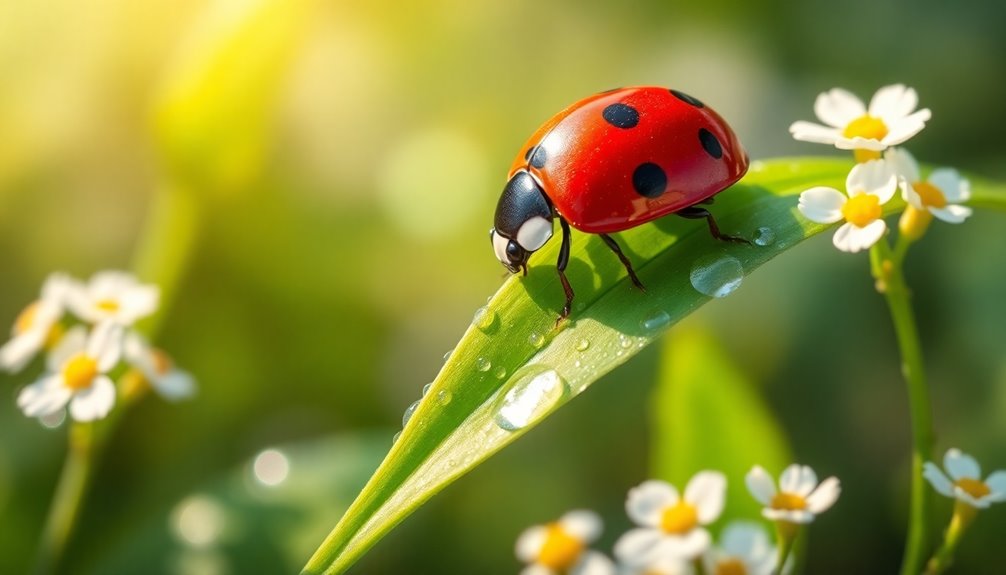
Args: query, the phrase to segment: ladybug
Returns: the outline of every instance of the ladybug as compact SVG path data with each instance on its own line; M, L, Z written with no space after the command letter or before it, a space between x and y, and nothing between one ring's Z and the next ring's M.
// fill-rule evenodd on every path
M508 179L498 203L490 236L497 259L513 274L521 270L526 275L529 255L542 247L553 235L553 220L558 220L563 237L556 267L567 299L558 320L568 317L575 294L565 274L570 252L570 227L599 236L622 262L635 286L644 289L629 260L609 234L631 228L672 213L682 217L706 220L712 236L720 240L750 243L745 239L721 233L711 213L699 204L711 204L714 195L738 181L748 169L748 157L730 126L715 112L699 100L680 91L659 87L632 87L606 91L578 101L548 120L530 137L510 167Z

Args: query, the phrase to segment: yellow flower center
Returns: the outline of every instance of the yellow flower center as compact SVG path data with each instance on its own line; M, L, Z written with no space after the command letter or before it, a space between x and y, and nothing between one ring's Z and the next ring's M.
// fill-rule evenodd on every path
M545 540L539 552L537 562L555 571L564 571L570 569L583 551L584 545L580 539L569 534L558 523L552 523L546 526L546 535Z
M96 302L96 307L101 310L110 313L114 313L119 310L120 306L119 301L111 298L106 298Z
M63 368L63 378L65 386L72 390L77 391L90 387L93 380L98 373L97 365L97 361L83 353L78 353L67 361Z
M698 523L697 512L694 506L682 500L675 505L664 510L661 519L661 529L667 533L680 535L687 533L695 527Z
M850 198L842 207L841 210L844 217L847 221L858 227L862 228L879 219L882 213L878 196L870 194L861 194Z
M770 504L772 508L780 510L795 511L806 509L807 503L804 497L797 494L786 492L778 492L773 498Z
M990 494L991 490L985 483L980 480L971 478L962 478L955 481L955 485L965 491L969 495L976 499L979 499Z
M30 330L34 324L40 307L40 301L35 301L29 305L17 316L13 330L15 335L20 335Z
M912 187L920 197L924 207L944 208L947 204L947 200L939 188L928 182L914 182Z
M151 352L153 367L155 372L159 375L165 375L169 373L173 367L173 363L169 355L160 349L152 349Z
M847 138L861 137L866 139L881 140L888 134L888 129L884 122L879 118L874 117L867 114L853 120L846 126L843 132L843 136Z
M747 575L748 572L746 566L739 559L733 558L729 558L718 562L712 575Z

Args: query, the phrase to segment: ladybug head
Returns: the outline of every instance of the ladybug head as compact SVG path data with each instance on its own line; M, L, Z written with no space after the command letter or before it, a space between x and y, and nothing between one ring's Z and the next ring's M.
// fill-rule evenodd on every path
M553 216L551 207L541 187L528 172L520 170L508 182L500 198L495 215L495 227L490 230L490 236L497 258L512 273L516 273L521 269L526 276L528 259L532 253L540 248L551 238L553 230Z

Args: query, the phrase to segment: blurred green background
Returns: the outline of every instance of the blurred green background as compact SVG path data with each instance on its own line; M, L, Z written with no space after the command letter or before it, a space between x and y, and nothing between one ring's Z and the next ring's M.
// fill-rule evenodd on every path
M174 405L150 398L126 415L98 472L66 564L72 573L278 573L298 570L384 453L407 408L504 275L485 238L507 167L524 139L547 117L586 94L621 85L668 85L698 96L731 122L753 158L832 152L790 139L786 127L797 118L811 120L816 93L840 85L868 98L878 86L901 81L916 88L934 118L909 147L920 159L1006 179L1006 4L999 2L829 2L540 2L388 1L0 0L0 320L12 321L53 269L85 277L100 269L129 267L159 190L180 189L194 197L199 215L196 243L161 326L159 341L201 384L196 401ZM887 311L869 280L867 257L838 253L825 234L771 262L728 298L706 306L691 319L716 333L740 368L760 383L800 461L843 479L843 499L812 529L808 573L893 572L901 557L909 444L906 402ZM648 476L649 400L661 350L655 345L531 433L437 496L374 548L353 573L516 573L512 543L522 529L576 507L595 508L607 519L603 551L630 525L622 509L625 491ZM991 467L1006 467L1006 263L1000 214L978 212L965 226L935 225L907 262L933 389L939 452L957 445ZM10 400L0 403L0 573L26 572L65 450L65 429L46 429L17 411L13 398L34 372L0 378ZM959 573L979 573L1001 562L1006 510L994 508L982 516L959 550ZM307 443L283 448L292 462L288 484L273 491L253 481L250 461L266 448ZM226 525L199 539L179 525L196 495L196 524ZM948 514L949 502L939 502L939 525Z

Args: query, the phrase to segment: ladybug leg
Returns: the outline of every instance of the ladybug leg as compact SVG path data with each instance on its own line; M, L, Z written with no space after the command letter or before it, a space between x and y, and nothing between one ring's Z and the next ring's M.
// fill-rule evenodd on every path
M556 324L570 315L572 302L574 298L574 292L565 274L565 270L568 265L571 241L571 237L569 225L564 218L558 217L562 233L562 239L556 268L565 293L566 300L560 316L557 319Z
M599 234L599 235L605 243L617 256L627 271L634 285L642 291L645 292L645 288L635 273L630 261L625 255L613 238L606 234Z
M681 217L689 219L706 219L711 235L715 238L722 241L729 241L743 243L750 245L752 243L745 238L723 234L716 223L712 214L704 208L693 205L680 210L674 213Z

